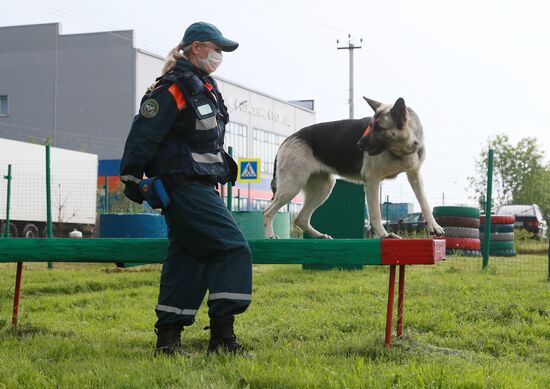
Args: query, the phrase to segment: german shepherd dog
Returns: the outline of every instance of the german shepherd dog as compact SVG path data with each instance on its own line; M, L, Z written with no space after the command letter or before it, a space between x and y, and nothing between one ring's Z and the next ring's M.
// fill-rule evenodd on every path
M394 233L389 234L382 225L379 203L379 187L382 180L395 177L404 171L421 207L429 233L441 236L446 232L435 220L425 195L420 169L425 157L422 125L416 113L405 105L403 98L399 98L392 106L363 97L375 112L373 117L345 120L315 124L304 128L289 136L281 145L275 159L275 170L271 185L274 195L271 203L264 211L265 238L276 238L272 224L276 212L290 201L303 189L305 197L304 204L294 223L311 237L331 239L331 236L318 231L310 223L311 215L329 196L335 184L336 175L350 181L363 184L367 198L368 210L371 226L379 238L400 238Z

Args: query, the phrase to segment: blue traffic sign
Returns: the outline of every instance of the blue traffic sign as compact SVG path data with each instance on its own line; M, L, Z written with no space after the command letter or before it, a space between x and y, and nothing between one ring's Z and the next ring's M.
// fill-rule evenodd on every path
M238 177L238 182L260 182L260 158L240 158L238 161L239 172Z

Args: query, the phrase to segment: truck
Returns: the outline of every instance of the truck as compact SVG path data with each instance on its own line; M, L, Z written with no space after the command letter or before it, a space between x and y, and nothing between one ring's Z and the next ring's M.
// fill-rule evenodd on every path
M8 227L10 237L43 237L47 235L46 147L42 145L0 138L0 229L3 237ZM74 232L90 238L95 232L96 218L98 155L54 147L50 147L50 199L53 237L67 237ZM10 185L10 195L8 204L8 181ZM9 228L6 222L9 209Z

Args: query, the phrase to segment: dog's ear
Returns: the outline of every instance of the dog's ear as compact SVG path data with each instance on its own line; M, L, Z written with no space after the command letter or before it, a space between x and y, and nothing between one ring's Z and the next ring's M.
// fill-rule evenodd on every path
M378 108L383 104L379 102L368 98L364 96L363 97L365 100L375 112L376 112Z
M399 127L400 127L405 123L408 118L408 114L407 107L406 107L404 99L400 97L400 99L399 97L392 108L391 107L390 113L395 124Z

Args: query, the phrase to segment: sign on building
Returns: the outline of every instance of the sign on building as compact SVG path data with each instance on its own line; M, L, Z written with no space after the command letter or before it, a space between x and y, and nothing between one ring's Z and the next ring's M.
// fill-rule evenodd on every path
M260 158L238 158L238 164L239 172L237 182L260 182Z

